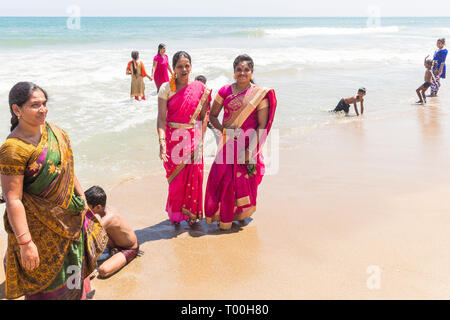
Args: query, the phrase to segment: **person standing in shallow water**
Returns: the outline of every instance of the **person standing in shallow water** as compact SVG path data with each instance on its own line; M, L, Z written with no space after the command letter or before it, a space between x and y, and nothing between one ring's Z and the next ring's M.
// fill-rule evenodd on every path
M8 235L8 243L6 261L6 298L15 299L25 295L25 299L31 300L64 299L83 299L90 292L89 275L95 270L97 258L105 248L108 239L105 231L92 212L88 208L83 190L74 172L73 155L67 133L53 124L45 121L48 110L47 103L48 97L46 92L35 84L28 82L19 82L10 90L9 99L12 126L10 134L0 148L0 169L3 198L6 203L6 210L4 218L5 229ZM80 274L79 285L72 286L75 272Z
M135 99L139 101L139 98L146 101L145 94L145 86L143 78L146 77L151 81L154 79L147 75L143 62L139 60L139 52L134 50L131 54L132 60L128 63L126 71L126 75L131 75L131 90L130 97Z
M274 118L277 102L274 90L258 86L253 83L254 61L247 55L239 55L233 63L235 83L222 87L216 96L209 117L211 124L222 133L222 140L208 178L205 197L205 214L207 223L218 222L220 229L227 230L231 228L233 221L242 221L249 217L256 211L257 193L258 187L262 180L265 168L261 151L265 140L271 128ZM218 116L223 107L224 111L223 122L219 123ZM234 150L231 154L229 150Z
M190 81L189 77L192 68L190 54L181 50L174 55L172 64L174 71L171 81L163 84L160 89L158 96L158 112L157 129L160 147L160 158L163 162L169 186L166 210L173 225L177 225L182 221L187 221L192 226L197 220L203 218L203 147L204 123L211 98L211 91L200 81Z
M165 54L166 50L166 46L163 44L159 44L158 48L158 52L155 56L153 60L152 76L155 82L156 87L158 92L162 84L169 81L169 76L168 71L173 76L173 72L170 66L168 56Z
M435 53L433 59L434 64L433 71L436 81L431 82L431 92L430 97L436 97L439 90L441 84L440 79L446 79L446 58L449 51L445 48L446 42L445 37L437 40L437 44L438 49ZM425 59L425 62L428 57L428 55Z

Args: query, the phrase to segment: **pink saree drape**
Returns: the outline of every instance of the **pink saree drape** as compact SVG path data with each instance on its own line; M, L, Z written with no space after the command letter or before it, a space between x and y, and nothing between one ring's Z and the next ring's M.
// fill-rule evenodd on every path
M166 207L169 217L172 222L179 222L190 219L203 219L203 203L202 198L203 192L202 188L203 184L202 129L203 123L198 120L201 110L205 102L209 105L211 99L210 94L210 89L206 88L202 82L194 81L174 95L168 100L166 134L167 153L169 157L169 161L164 163L164 166L169 185L168 197Z
M275 113L277 102L274 89L252 86L251 88L237 95L231 94L230 88L227 94L222 95L224 110L224 117L223 124L227 131L223 137L209 175L207 183L205 199L205 215L208 224L217 221L222 229L230 229L233 221L244 220L252 215L256 209L257 191L264 175L265 168L262 153L262 146L271 128ZM256 132L258 124L257 110L258 106L265 98L269 102L269 119L265 130L260 134L259 145L253 147L249 139L241 140L236 134L251 137L251 132ZM250 176L242 156L245 154L245 149L251 149L251 157L256 167L256 173ZM240 133L235 130L233 135L228 135L228 129L241 129ZM223 87L219 93L226 92Z

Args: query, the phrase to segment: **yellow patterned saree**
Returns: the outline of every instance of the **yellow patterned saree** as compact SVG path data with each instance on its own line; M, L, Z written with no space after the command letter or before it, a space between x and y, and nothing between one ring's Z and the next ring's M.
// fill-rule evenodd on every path
M7 211L4 216L4 224L8 237L8 244L6 270L6 298L13 299L25 295L27 299L81 299L85 290L83 280L96 268L96 260L106 246L107 234L89 209L86 213L84 199L74 194L74 169L73 156L68 135L64 131L52 124L46 122L38 147L16 138L8 138L0 148L0 174L5 175L24 175L22 202L25 208L27 221L32 238L39 251L40 265L32 271L24 269L21 264L20 249L13 231L9 223ZM75 286L68 285L75 270L79 270L82 284Z

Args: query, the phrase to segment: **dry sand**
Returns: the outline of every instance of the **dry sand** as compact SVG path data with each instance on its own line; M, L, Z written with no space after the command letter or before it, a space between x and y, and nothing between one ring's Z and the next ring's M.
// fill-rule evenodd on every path
M94 299L450 299L450 293L450 139L450 113L445 106L429 107L414 107L402 116L376 120L369 118L351 118L339 124L319 129L293 140L292 147L280 151L280 169L277 175L265 176L259 190L258 207L252 219L248 219L245 226L235 222L230 232L220 232L216 225L206 225L203 220L194 230L183 223L178 230L171 226L164 211L168 185L163 174L125 182L109 191L109 204L117 207L136 230L143 254L108 280L93 279ZM376 266L379 271L380 288L368 289L368 266ZM3 231L0 238L0 255L5 251L5 235ZM0 273L0 284L4 282L3 269Z

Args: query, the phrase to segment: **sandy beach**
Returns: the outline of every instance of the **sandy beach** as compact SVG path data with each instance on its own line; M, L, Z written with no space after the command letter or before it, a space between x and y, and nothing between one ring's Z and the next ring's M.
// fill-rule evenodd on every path
M97 299L401 299L450 299L449 250L450 202L447 197L450 189L448 134L450 116L449 111L436 107L415 107L403 117L372 121L368 119L356 119L314 132L293 144L293 149L280 152L280 170L278 174L265 177L260 188L258 210L245 227L235 223L230 232L219 232L216 225L207 225L203 222L193 231L184 224L177 231L171 226L163 210L167 193L167 186L162 174L135 181L129 181L113 189L110 194L110 203L116 205L136 228L143 255L110 279L93 281ZM379 290L368 290L366 269L373 265L382 270Z
M252 219L248 219L245 226L235 222L229 232L220 232L215 224L207 226L204 221L192 230L184 223L177 229L171 226L164 211L168 185L162 173L139 179L125 181L108 192L110 205L116 206L136 230L143 254L109 279L94 279L91 284L95 290L94 299L450 299L450 240L449 236L450 216L450 114L446 103L437 99L426 107L413 106L404 116L373 120L369 117L352 118L293 139L291 148L280 150L280 172L264 178L259 190L258 207ZM369 265L379 269L379 287L368 289ZM0 253L2 257L6 246L5 232L0 232ZM4 268L0 272L0 288L4 297Z

